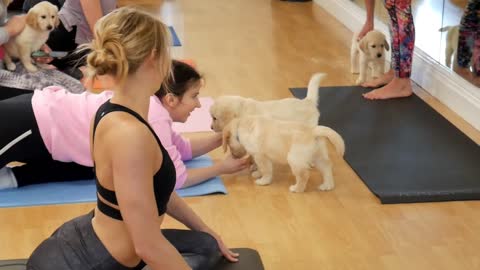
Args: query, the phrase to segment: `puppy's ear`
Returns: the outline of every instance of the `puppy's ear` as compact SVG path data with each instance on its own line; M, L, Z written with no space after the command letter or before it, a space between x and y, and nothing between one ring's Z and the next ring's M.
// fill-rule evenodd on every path
M366 38L364 36L359 42L358 47L359 45L359 48L362 52L366 54L367 52L368 43Z
M387 51L389 51L390 47L388 42L386 41L388 40L384 40L384 46Z
M39 29L39 26L37 17L38 17L35 11L31 10L27 13L26 18L26 24L35 29Z
M226 153L228 149L228 143L230 139L231 135L231 129L232 125L230 124L228 124L228 125L224 127L222 137L222 144L223 152Z

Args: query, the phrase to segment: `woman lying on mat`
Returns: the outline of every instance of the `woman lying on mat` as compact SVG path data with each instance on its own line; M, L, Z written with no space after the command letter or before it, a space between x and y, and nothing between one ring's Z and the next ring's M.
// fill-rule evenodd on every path
M95 74L109 77L114 81L112 98L100 105L94 115L90 131L91 147L97 186L97 203L94 211L66 222L36 248L28 260L26 270L105 270L142 269L146 265L153 270L212 269L222 254L231 261L237 261L237 254L232 253L223 243L219 236L211 230L174 191L176 179L174 163L145 119L148 115L151 97L170 72L171 63L168 48L168 33L165 26L149 13L126 7L114 11L97 22L95 28L95 38L89 46L91 50L87 59L88 68ZM192 230L160 230L166 213Z
M87 93L73 94L60 87L48 87L41 91L37 90L26 95L24 90L18 90L19 96L0 101L0 169L0 189L19 187L39 183L93 179L92 160L90 152L89 133L90 121L98 107L112 96L112 91L105 91L99 94ZM218 175L237 172L247 166L247 161L242 159L234 159L230 156L210 167L187 169L183 161L205 154L221 145L221 134L212 134L186 140L172 129L172 122L185 122L194 109L200 107L198 95L203 83L201 75L188 64L174 60L172 65L174 80L169 79L169 92L162 86L150 100L149 122L174 162L177 174L176 189L197 184ZM28 163L24 165L11 168L4 166L13 161ZM11 95L15 95L14 89L10 89ZM4 90L0 87L0 93Z

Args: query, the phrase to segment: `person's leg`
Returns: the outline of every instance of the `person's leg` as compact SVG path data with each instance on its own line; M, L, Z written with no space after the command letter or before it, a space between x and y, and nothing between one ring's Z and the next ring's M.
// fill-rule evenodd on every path
M476 35L474 46L472 64L473 72L475 76L479 77L480 75L480 24L479 22L478 29Z
M474 36L477 31L476 27L478 22L478 18L474 8L476 4L474 0L470 0L465 8L464 12L462 16L459 28L459 34L457 54L457 63L460 68L468 68L470 65L472 57L472 49L474 41Z
M26 162L37 160L42 160L51 156L50 155L41 137L32 108L31 101L33 94L24 94L8 99L0 101L0 168L13 161Z
M209 234L202 232L188 230L166 229L162 229L162 233L167 240L178 250L190 267L194 270L204 270L211 269L218 261L222 257L216 240Z
M25 162L50 156L41 137L32 108L31 101L33 94L24 94L8 99L0 101L0 130L3 130L0 134L0 168L3 168L8 162L14 161Z
M476 31L475 33L473 50L472 67L473 72L475 76L480 77L480 1L475 1L475 4L474 9L476 14L475 27Z
M141 270L146 265L142 262L136 267L127 267L116 261L105 247L95 232L92 225L93 211L85 215L78 217L66 222L62 225L48 238L41 243L33 252L28 259L26 267L27 270L50 270L54 269L75 270Z
M31 94L32 92L31 90L25 89L21 89L13 88L5 86L0 85L0 100L4 100L7 99L24 94Z
M36 184L52 182L65 182L94 179L94 175L93 168L84 166L71 162L67 163L53 160L52 159L35 162L31 162L24 165L11 168L11 170L15 177L18 187Z
M412 64L415 36L415 31L411 7L411 0L385 0L385 6L389 13L391 21L392 43L392 66L394 77L388 84L381 88L372 91L364 95L365 98L370 99L384 99L404 97L410 96L412 93L412 88L410 78Z

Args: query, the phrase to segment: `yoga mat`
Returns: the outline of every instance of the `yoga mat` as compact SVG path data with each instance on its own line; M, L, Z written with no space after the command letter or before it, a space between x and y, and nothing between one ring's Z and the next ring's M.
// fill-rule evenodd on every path
M0 191L0 208L5 207L15 207L59 204L92 202L96 201L96 188L94 180L81 180L83 181L61 182L33 185L26 186L16 189L8 189ZM177 190L179 196L185 197L205 195L219 193L226 194L227 190L218 176L207 181L197 185ZM186 162L187 168L195 168L208 166L212 164L211 158L205 155Z
M346 147L345 159L371 191L384 203L403 203L463 200L480 200L480 147L444 118L416 95L401 99L370 101L363 98L361 94L370 90L359 87L342 86L340 87L321 87L319 96L320 124L331 127L339 133L345 141ZM305 98L307 88L293 88L289 89L296 98Z
M174 26L169 26L169 29L171 34L173 46L180 46L182 45L176 32L174 28L172 27Z
M214 101L209 96L200 98L201 107L194 110L188 119L185 123L180 123L174 122L172 126L175 131L180 133L189 132L200 132L211 131L211 125L212 121L209 110Z
M240 257L239 262L235 263L231 263L226 261L222 259L212 270L263 270L264 268L260 257L257 251L252 249L246 248L234 248L233 251L239 253ZM27 259L17 259L15 260L4 260L0 261L0 270L25 270L26 268Z

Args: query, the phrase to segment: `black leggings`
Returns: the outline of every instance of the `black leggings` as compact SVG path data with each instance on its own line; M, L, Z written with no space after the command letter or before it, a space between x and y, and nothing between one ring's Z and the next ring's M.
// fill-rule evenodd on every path
M42 138L41 138L31 104L32 91L28 90L11 88L0 86L0 168L13 161L23 162L28 164L12 168L19 187L33 184L93 179L94 175L92 168L83 166L72 162L68 163L54 160L46 148Z
M45 240L34 250L27 263L27 270L49 270L53 269L60 270L116 270L141 269L146 265L141 262L138 266L133 268L122 265L111 256L99 239L93 229L91 221L93 216L93 212L76 218L67 222L58 228L49 238ZM166 229L161 231L164 236L178 251L183 257L189 266L195 270L204 270L211 269L221 257L218 245L215 239L209 234L195 231Z
M46 148L39 131L34 114L31 102L33 93L20 95L9 99L0 101L0 168L2 168L10 162L15 161L26 163L39 161L47 159L51 159L51 155Z

